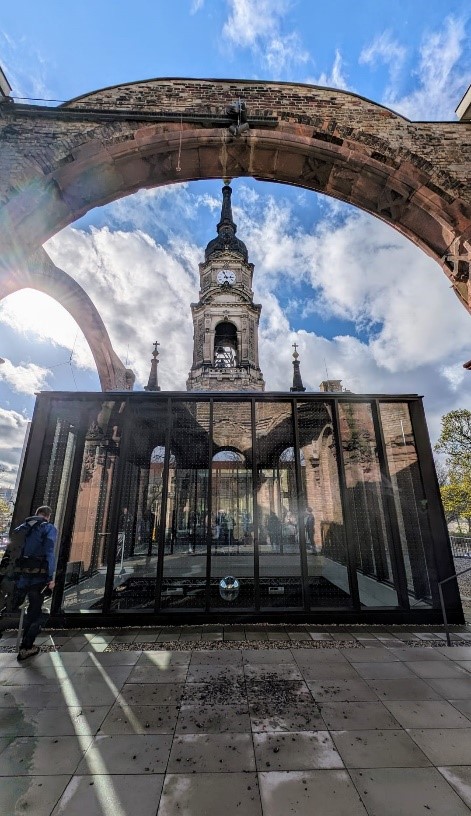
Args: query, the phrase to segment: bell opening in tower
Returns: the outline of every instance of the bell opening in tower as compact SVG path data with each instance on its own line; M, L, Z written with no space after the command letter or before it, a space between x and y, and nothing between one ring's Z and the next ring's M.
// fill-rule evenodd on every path
M237 333L236 328L231 322L224 322L216 326L214 346L214 366L217 368L235 368L238 364L237 341Z

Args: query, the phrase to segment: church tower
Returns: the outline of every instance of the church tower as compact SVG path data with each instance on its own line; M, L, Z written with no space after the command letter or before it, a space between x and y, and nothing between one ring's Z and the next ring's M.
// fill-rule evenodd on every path
M220 221L217 226L217 237L209 242L205 251L205 261L199 265L200 277L199 302L191 304L194 333L193 362L187 382L187 391L264 391L265 385L259 366L258 345L258 329L261 307L253 302L252 282L254 267L248 260L247 246L236 235L236 225L233 220L231 204L232 188L226 183L222 190L223 197Z

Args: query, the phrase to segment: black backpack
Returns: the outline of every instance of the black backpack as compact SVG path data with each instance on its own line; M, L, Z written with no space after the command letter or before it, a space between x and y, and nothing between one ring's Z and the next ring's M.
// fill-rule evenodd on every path
M24 553L26 543L32 532L41 526L48 523L39 519L34 525L27 525L21 555L15 560L15 578L23 576L47 576L49 571L49 567L47 559L45 555L39 556L26 556ZM42 541L45 539L43 535Z

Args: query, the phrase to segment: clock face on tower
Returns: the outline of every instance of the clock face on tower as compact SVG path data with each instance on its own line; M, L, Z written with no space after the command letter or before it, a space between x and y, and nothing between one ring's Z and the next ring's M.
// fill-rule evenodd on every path
M220 284L228 283L229 285L233 285L236 280L236 276L234 271L230 269L221 269L217 274L217 282Z

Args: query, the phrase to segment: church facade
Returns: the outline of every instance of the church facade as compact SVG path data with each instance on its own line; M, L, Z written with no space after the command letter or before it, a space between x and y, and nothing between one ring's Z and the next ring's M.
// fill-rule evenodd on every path
M233 220L230 187L225 183L217 236L208 244L200 270L199 301L191 305L194 330L193 358L185 392L161 391L158 381L158 343L154 350L149 380L144 392L77 393L43 393L38 396L15 511L14 525L41 503L53 506L59 533L58 568L52 608L54 620L75 625L86 615L87 625L111 623L232 620L362 622L438 622L441 616L438 582L453 573L453 564L421 399L416 395L358 395L342 390L339 381L325 381L317 392L306 392L301 377L299 357L295 347L292 386L283 393L267 393L259 362L258 333L261 306L253 302L253 266ZM448 584L445 596L449 621L460 622L463 616L457 587Z

